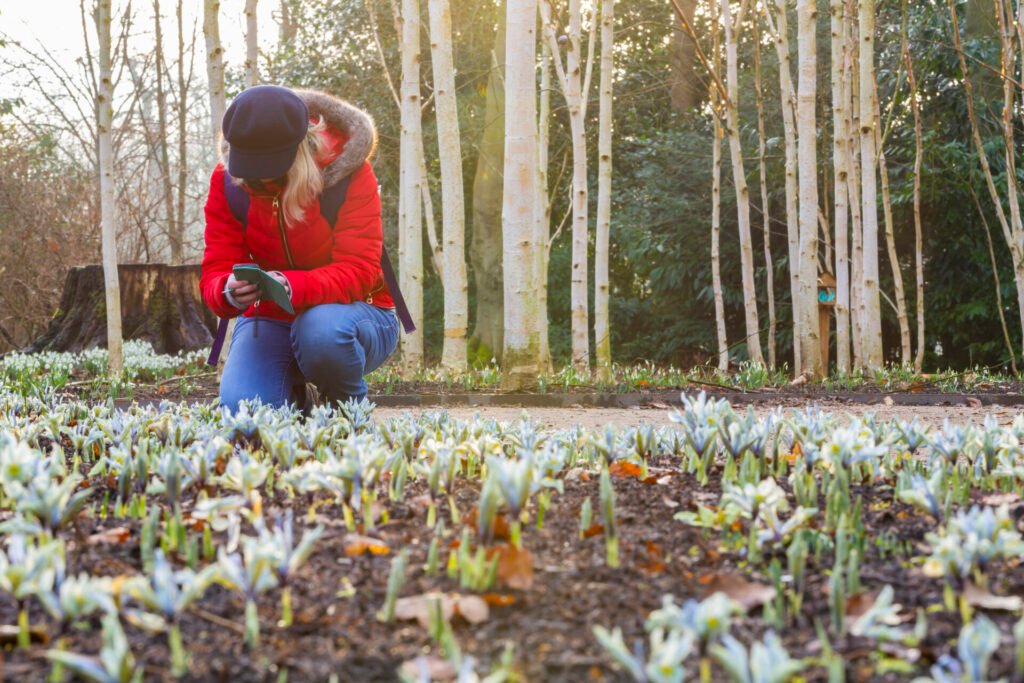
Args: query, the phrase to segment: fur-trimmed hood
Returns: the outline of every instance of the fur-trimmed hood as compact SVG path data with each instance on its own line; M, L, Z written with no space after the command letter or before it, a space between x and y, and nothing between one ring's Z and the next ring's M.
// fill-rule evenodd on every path
M345 139L344 146L340 154L326 165L322 170L325 188L330 186L357 170L372 156L377 144L377 133L373 119L368 113L339 98L320 91L295 89L294 91L306 104L311 118L322 118L329 128L341 134ZM230 147L228 142L222 138L221 147L222 162L227 169L227 160Z

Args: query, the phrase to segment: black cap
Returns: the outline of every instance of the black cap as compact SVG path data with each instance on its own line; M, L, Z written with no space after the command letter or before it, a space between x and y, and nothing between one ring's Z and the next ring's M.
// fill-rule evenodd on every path
M276 178L286 174L294 161L299 146L305 138L309 122L308 107L291 89L273 85L249 87L237 96L225 113L222 128L224 136L230 146L228 172L235 178Z

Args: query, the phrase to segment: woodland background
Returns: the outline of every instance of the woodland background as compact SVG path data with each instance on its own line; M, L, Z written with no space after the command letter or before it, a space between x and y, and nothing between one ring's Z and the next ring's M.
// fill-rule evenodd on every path
M615 15L614 165L609 262L612 355L617 362L651 361L689 365L713 358L717 348L710 253L714 124L709 75L665 0L620 0ZM876 9L875 62L899 268L907 286L908 318L915 320L913 195L915 140L908 83L900 61L904 35L913 58L922 126L921 206L926 324L924 367L1008 366L1011 356L1000 320L1000 304L1015 356L1021 347L1012 261L981 172L970 126L949 7L945 0L878 0ZM0 351L22 347L40 334L54 312L68 266L100 261L93 55L86 54L73 70L52 59L43 41L19 41L4 33L0 9L0 78L15 95L0 100ZM201 21L184 20L181 1L114 7L114 41L117 250L120 263L198 262L202 252L202 209L214 160ZM392 3L381 0L282 0L275 14L276 47L261 50L256 64L261 82L322 89L345 98L374 114L381 138L374 165L383 189L386 240L397 244L400 114L381 63L381 53L395 79L400 73L400 35L392 21ZM474 185L488 128L497 124L487 111L488 91L500 86L505 3L482 0L452 0L454 58L464 174L470 329L480 335L479 297L493 290L480 249L501 225L499 195L496 214ZM779 363L791 358L792 340L785 215L783 128L776 54L765 36L760 4L753 6L739 35L739 127L751 197L752 248L762 327L767 327L754 65L756 40L760 40L766 143L765 158ZM1005 189L1004 75L998 26L995 0L955 2L980 131L997 186ZM721 275L729 343L745 336L739 243L728 146L724 146L721 199ZM829 2L819 2L817 20L818 176L820 208L827 222L831 209L832 155ZM568 220L550 248L548 308L551 352L556 365L570 360L570 241ZM549 181L553 234L568 213L572 158L565 102L557 90L552 97ZM430 190L440 219L441 198L428 35L422 37L423 123ZM425 256L425 350L428 363L442 354L442 285ZM591 239L596 215L597 88L591 87L586 129L590 166ZM705 0L682 0L703 51L711 50L711 13ZM900 337L894 308L882 298L882 330L886 362L900 362ZM882 293L893 298L892 268L880 230L878 259ZM226 64L227 100L244 86L246 64ZM470 344L471 360L487 363L496 349ZM91 31L90 7L81 7L81 17L59 17ZM733 364L747 357L742 342L729 352ZM1022 136L1010 136L1012 161ZM561 25L567 8L552 3ZM796 64L796 39L789 41Z

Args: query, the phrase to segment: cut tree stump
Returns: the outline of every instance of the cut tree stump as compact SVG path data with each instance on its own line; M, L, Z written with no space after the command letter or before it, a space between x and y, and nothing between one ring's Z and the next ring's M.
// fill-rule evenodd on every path
M218 320L204 303L199 292L200 265L172 266L158 265L120 265L119 270L123 338L127 340L144 340L150 342L155 352L171 354L204 348L211 345ZM72 267L67 274L59 308L45 333L25 350L33 353L42 350L76 352L95 347L107 347L107 333L103 271L100 264Z

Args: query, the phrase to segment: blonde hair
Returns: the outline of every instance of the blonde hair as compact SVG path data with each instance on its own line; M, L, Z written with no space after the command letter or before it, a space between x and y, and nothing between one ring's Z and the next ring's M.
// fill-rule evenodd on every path
M323 190L323 177L317 160L322 156L324 144L320 135L327 127L321 116L315 122L309 125L305 139L299 146L294 160L285 177L286 183L281 200L281 208L286 226L290 228L302 222L305 216L305 210ZM229 146L221 135L221 157L223 165L227 168ZM245 184L245 179L232 177L232 182L240 187Z
M320 156L322 147L321 134L326 126L321 117L314 123L310 124L304 141L299 147L295 159L286 176L287 180L281 202L281 208L287 226L292 227L300 223L304 218L306 209L323 190L323 177L317 160Z

